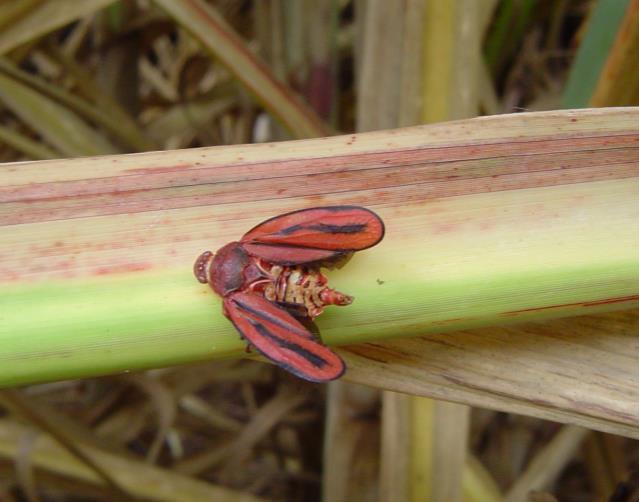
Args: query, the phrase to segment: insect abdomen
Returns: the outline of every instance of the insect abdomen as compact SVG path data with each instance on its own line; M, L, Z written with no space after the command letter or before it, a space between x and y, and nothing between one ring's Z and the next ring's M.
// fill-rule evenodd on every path
M271 270L273 281L264 289L264 295L268 300L289 304L301 305L306 308L309 317L315 318L322 312L325 306L330 304L339 305L349 305L352 301L352 297L326 287L327 279L319 270L308 269L304 267L288 267L274 266Z

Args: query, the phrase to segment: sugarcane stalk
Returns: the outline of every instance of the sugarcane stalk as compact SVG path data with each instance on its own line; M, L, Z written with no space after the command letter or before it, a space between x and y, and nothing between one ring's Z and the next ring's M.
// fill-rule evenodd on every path
M244 344L221 312L220 299L193 277L192 264L202 250L217 250L266 218L294 209L331 204L358 204L374 209L386 222L387 235L380 245L356 254L344 268L328 272L331 286L356 297L352 306L329 308L317 321L326 344L357 344L380 339L629 308L639 305L639 235L635 228L639 207L639 109L627 108L533 113L475 119L427 126L302 141L9 164L0 165L0 386L7 386L127 371L244 354Z

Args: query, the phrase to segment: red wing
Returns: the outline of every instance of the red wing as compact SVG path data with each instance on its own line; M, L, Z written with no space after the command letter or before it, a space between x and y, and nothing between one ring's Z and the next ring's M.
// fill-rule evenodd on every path
M335 251L302 247L252 243L242 243L243 248L251 255L256 256L271 263L276 263L282 265L297 265L315 262L332 261L340 257L343 253L339 251Z
M373 212L365 208L356 206L328 206L301 210L288 213L272 218L258 225L244 235L241 240L242 244L249 253L272 262L290 265L335 259L346 253L366 249L378 243L384 236L384 225L381 219Z
M340 377L346 369L341 358L327 347L317 342L313 336L304 326L285 310L256 294L238 292L227 296L224 300L225 313L243 337L263 355L284 369L301 378L314 382L326 382Z

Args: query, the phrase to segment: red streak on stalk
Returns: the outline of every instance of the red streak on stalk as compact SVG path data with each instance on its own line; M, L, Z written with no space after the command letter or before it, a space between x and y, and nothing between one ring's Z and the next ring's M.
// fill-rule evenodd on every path
M634 301L639 300L639 294L635 295L630 295L621 297L609 298L584 302L579 302L546 306L530 308L505 312L500 315L504 316L509 316L516 315L521 313L563 308L576 307L591 307L603 305Z
M93 270L93 275L105 275L121 273L126 273L142 271L147 270L152 268L152 265L149 263L130 263L128 264L123 264L111 266L106 266L97 268Z

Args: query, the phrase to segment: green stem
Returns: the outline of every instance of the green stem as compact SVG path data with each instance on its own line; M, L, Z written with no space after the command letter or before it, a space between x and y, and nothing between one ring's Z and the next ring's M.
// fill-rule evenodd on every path
M639 303L639 234L635 230L639 209L639 153L635 126L639 113L632 108L503 116L391 131L277 144L227 147L137 155L0 165L0 387L164 366L217 357L241 356L245 346L221 311L220 298L193 278L192 263L204 249L216 250L267 217L305 206L352 203L371 207L386 221L387 235L380 245L358 253L341 269L328 272L331 286L356 297L351 307L330 307L317 321L325 343L350 344L386 338L634 307Z

